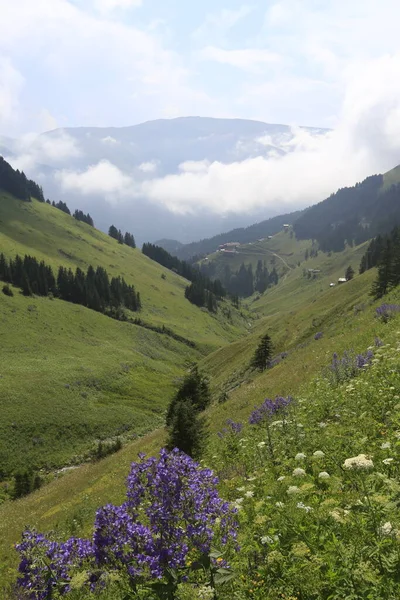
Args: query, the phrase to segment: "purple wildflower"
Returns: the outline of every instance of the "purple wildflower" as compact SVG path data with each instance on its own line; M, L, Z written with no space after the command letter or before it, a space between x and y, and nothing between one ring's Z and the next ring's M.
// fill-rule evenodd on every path
M90 587L93 591L108 572L123 571L133 584L140 578L162 579L172 569L180 571L181 578L186 576L186 561L189 552L197 551L199 557L209 554L216 535L223 545L236 538L238 525L235 510L219 496L217 489L218 480L210 469L201 469L191 458L175 449L172 453L162 449L159 458L146 458L142 455L139 462L133 463L127 481L127 501L120 506L107 505L98 510L96 515L93 541L72 538L64 543L52 542L36 532L26 531L17 549L21 556L19 585L26 590L32 600L48 600L56 590L63 594L68 591L72 571L87 566ZM232 431L241 429L241 424L231 422Z
M382 321L386 322L391 318L397 313L400 311L400 306L395 304L389 304L385 303L380 306L376 308L376 316L382 320Z
M270 419L273 415L282 410L286 408L294 399L290 396L286 398L278 396L274 400L267 398L264 401L259 407L255 407L249 418L249 424L253 425L257 425L261 423L266 419Z
M322 338L323 336L323 332L317 332L314 336L314 340L318 340Z

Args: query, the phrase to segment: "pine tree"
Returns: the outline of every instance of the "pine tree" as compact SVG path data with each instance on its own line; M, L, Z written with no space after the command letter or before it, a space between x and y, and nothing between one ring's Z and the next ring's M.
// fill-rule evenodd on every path
M200 458L207 439L207 431L205 418L199 415L197 410L191 400L187 399L175 403L171 416L170 424L167 443L167 448L171 450L177 448L188 455L197 460Z
M180 402L190 401L197 412L204 411L211 402L211 395L208 380L199 370L197 365L192 365L190 372L186 375L181 384L180 387L172 400L169 406L166 417L166 423L168 427L171 423L172 417L176 405Z
M264 371L267 367L272 354L272 343L269 335L267 334L262 337L260 342L256 350L251 362L251 367L252 367L261 371Z
M346 280L352 280L354 277L354 270L351 265L349 265L346 270L345 275Z

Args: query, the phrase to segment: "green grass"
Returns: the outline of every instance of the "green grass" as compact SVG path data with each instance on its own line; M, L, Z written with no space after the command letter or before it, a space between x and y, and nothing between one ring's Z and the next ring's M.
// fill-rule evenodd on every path
M6 473L25 466L48 469L81 462L93 448L97 440L120 436L126 440L150 430L162 422L164 412L178 381L191 361L197 361L210 352L236 339L246 331L248 321L224 301L216 315L193 305L183 297L187 281L147 258L141 252L119 244L108 236L52 207L38 202L26 203L3 194L0 198L0 250L8 257L27 254L33 255L51 265L56 273L59 264L72 268L102 265L112 275L121 275L140 292L144 309L137 316L153 326L164 326L195 343L195 349L167 335L161 335L142 327L116 321L80 306L49 298L24 298L16 288L12 298L0 293L0 402L2 418L0 424L0 470Z

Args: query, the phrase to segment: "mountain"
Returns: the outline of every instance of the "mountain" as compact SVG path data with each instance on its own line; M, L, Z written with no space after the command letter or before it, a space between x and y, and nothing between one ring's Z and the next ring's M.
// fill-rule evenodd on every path
M177 244L176 241L166 240L161 240L156 243L171 253L182 259L187 260L197 256L201 256L215 252L219 245L225 244L231 242L237 242L244 244L272 235L280 231L285 223L291 225L302 215L301 211L297 211L291 213L277 216L252 225L245 228L239 228L205 239L187 244Z
M352 187L340 189L325 200L304 211L294 223L294 231L298 239L313 239L317 240L321 249L327 251L339 251L344 249L346 243L352 245L357 245L381 233L385 233L391 230L393 226L400 223L400 168L396 167L385 174L372 176Z
M107 232L110 222L134 232L140 243L165 238L173 238L186 243L202 237L208 237L230 229L249 225L281 213L279 203L272 207L257 209L250 214L226 211L220 214L203 207L198 210L194 203L190 212L173 211L161 193L149 191L149 184L169 175L184 174L187 169L201 168L215 161L226 165L257 157L278 157L293 151L294 132L291 127L248 120L187 117L168 120L162 119L128 127L83 127L59 129L41 134L36 139L22 140L4 140L3 154L15 167L22 168L43 186L50 198L67 202L72 209L78 208L90 212L99 228ZM313 136L323 135L328 130L304 127L298 130ZM173 187L167 197L174 199Z

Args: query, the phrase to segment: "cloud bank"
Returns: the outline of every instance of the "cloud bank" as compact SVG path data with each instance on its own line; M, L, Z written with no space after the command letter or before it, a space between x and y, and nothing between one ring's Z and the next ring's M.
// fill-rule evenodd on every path
M176 213L185 214L196 214L206 211L217 214L254 212L264 208L266 212L281 212L307 206L323 199L340 187L353 184L369 175L390 169L400 162L400 55L384 57L366 64L356 75L349 73L348 85L337 129L323 135L316 136L301 128L292 128L293 137L286 142L284 155L273 154L268 158L260 156L228 164L217 161L187 161L181 164L178 172L161 177L154 177L152 163L144 163L138 167L148 175L145 180L137 180L132 174L125 174L110 163L103 161L80 174L63 172L59 177L64 189L79 190L85 194L98 192L125 199L143 197ZM271 141L263 138L263 143Z

